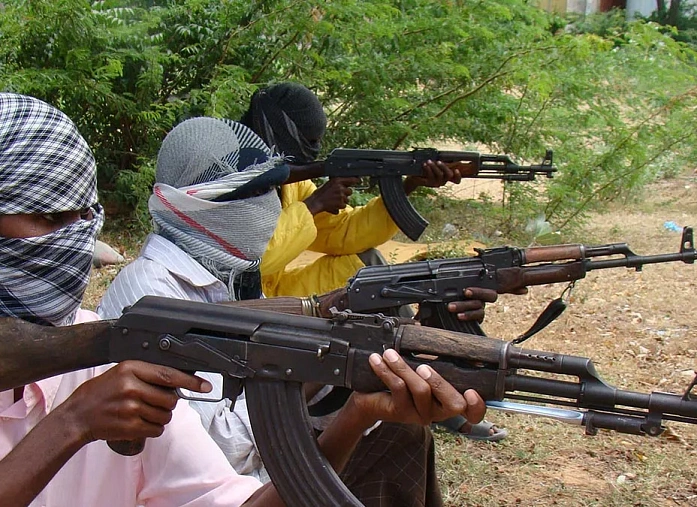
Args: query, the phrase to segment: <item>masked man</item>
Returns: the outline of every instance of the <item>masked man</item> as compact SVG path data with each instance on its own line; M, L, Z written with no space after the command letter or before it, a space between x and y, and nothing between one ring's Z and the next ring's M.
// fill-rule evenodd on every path
M323 164L316 161L326 129L327 119L321 103L314 93L300 84L287 82L260 89L252 96L249 107L240 121L260 136L267 144L286 157L291 168L290 177L279 191L282 208L277 227L262 258L261 268L263 289L266 296L308 296L325 293L344 286L357 270L367 265L387 264L377 247L392 238L399 231L379 195L365 205L354 208L347 204L352 191L351 186L359 182L356 178L331 178L318 189L311 180L301 180L303 168L313 164ZM462 175L442 162L427 161L423 168L423 176L410 176L404 179L404 189L407 195L420 186L439 187L448 182L459 183ZM452 432L473 440L498 441L507 436L507 431L487 421L472 425L460 416L443 422L442 426ZM481 321L484 317L485 302L494 302L497 297L495 291L475 290L461 302L451 304L449 311L457 313L459 319ZM308 265L292 268L288 267L305 249L325 254ZM400 314L407 316L410 309L406 308Z
M128 360L114 367L92 368L46 379L10 391L0 392L0 497L5 505L92 507L100 504L115 507L190 505L241 505L254 494L265 494L260 481L236 474L200 425L197 414L187 404L177 404L176 387L202 392L210 389L206 382L174 369ZM62 326L98 319L96 314L79 308L88 282L95 239L105 216L97 201L96 170L92 152L69 118L52 106L31 97L0 92L0 316L19 318L47 326ZM127 457L114 453L104 440L131 440L149 437L142 454Z

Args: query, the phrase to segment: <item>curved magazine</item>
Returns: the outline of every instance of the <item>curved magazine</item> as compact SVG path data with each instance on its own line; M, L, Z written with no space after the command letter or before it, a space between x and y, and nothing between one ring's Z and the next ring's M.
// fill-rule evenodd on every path
M379 178L379 189L385 206L392 219L402 232L410 239L414 241L417 241L429 223L413 208L406 195L404 190L401 176L384 176Z
M326 460L318 447L314 431L310 422L301 384L296 382L285 382L256 379L247 379L245 387L250 418L256 441L264 463L279 494L288 507L362 507L363 505L347 488Z

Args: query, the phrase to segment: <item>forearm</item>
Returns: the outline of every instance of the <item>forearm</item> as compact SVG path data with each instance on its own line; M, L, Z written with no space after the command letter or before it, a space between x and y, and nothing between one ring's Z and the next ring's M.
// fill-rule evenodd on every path
M20 442L7 456L0 461L0 498L13 499L12 505L21 506L28 505L46 486L71 457L88 442L75 430L75 425L64 416L64 412L59 408L45 418L30 432Z
M412 178L406 177L403 183L403 187L406 195L408 196L409 195L418 188L419 184Z
M288 179L283 184L288 184L320 177L324 176L324 167L325 161L316 161L312 163L304 165L299 165L288 164L290 170Z
M318 438L319 447L326 458L336 472L340 473L348 461L356 446L360 441L365 431L374 425L377 421L367 417L353 404L353 397L350 397L333 422Z

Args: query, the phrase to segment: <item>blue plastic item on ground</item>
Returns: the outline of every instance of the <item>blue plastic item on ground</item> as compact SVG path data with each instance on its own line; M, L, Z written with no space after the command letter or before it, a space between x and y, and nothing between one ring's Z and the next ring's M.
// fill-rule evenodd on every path
M676 224L675 222L671 221L668 221L664 222L664 228L669 231L676 232L682 232L683 228Z

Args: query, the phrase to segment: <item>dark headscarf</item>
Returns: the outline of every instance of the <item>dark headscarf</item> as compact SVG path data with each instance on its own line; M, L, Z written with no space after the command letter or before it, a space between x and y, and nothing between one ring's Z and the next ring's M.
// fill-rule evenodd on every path
M252 97L250 107L240 121L259 135L267 145L288 158L291 163L304 164L314 161L320 153L321 140L326 130L327 119L319 99L312 91L302 85L295 83L280 83L256 91Z

